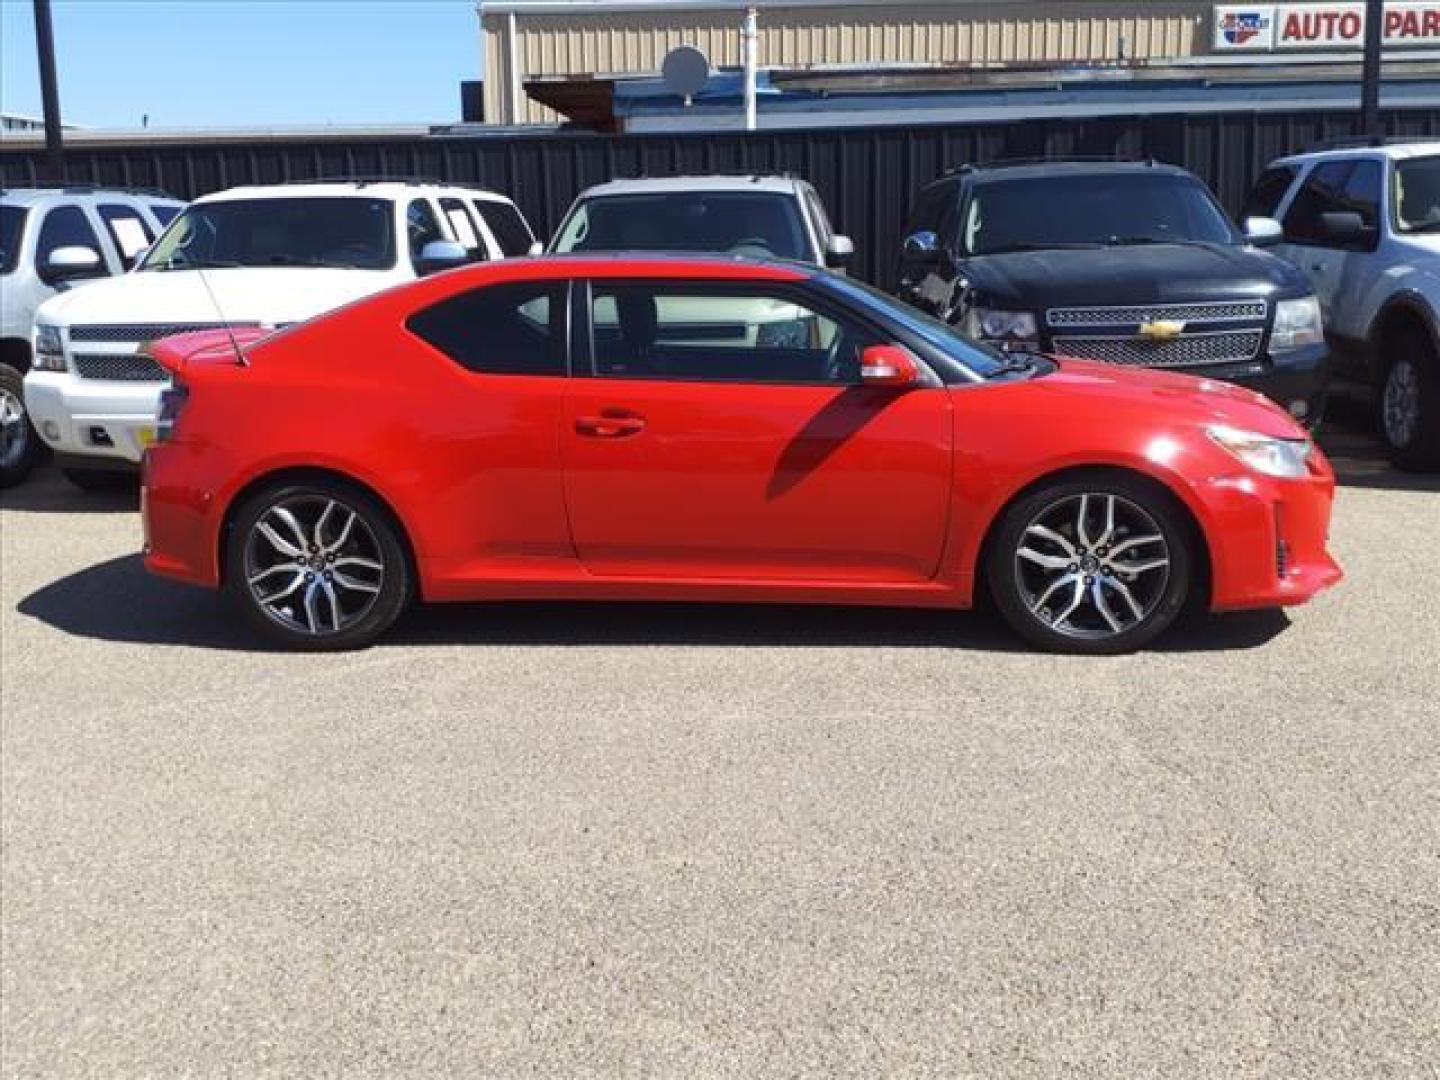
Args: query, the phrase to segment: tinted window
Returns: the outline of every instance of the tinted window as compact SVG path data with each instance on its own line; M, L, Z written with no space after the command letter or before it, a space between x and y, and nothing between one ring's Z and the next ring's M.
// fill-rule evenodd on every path
M183 207L170 204L148 204L151 212L162 227L167 226L179 213Z
M440 204L456 240L461 243L475 260L484 260L488 255L471 213L462 201L456 198L442 198Z
M134 265L135 259L154 239L154 234L137 209L119 204L102 204L97 209L121 257L122 263L127 270Z
M1129 242L1197 241L1224 244L1239 242L1235 230L1203 185L1190 176L1160 171L1000 177L976 184L963 221L962 247L967 253L979 255L1070 246L1093 246Z
M1241 212L1242 219L1252 217L1274 217L1295 176L1296 170L1288 165L1266 170L1259 178L1247 197Z
M516 207L509 203L489 200L475 200L474 205L499 245L504 256L511 257L527 255L535 239L526 222Z
M1312 169L1286 215L1284 226L1286 239L1296 242L1324 246L1330 243L1324 237L1322 215L1342 210L1341 198L1353 164L1347 160L1323 163Z
M1407 233L1440 231L1440 156L1403 161L1397 164L1394 175L1395 226L1398 231Z
M144 270L218 266L337 266L380 270L394 265L393 204L386 199L348 198L303 198L241 199L191 205L174 219L141 264Z
M766 192L678 193L609 196L589 199L577 206L559 233L555 246L556 252L617 251L705 251L800 259L813 258L796 201L787 195Z
M453 297L412 315L406 324L410 330L462 366L474 372L521 375L563 375L566 369L566 290L564 282L530 282L487 287Z
M949 180L927 186L920 192L905 229L905 237L920 231L942 232L945 218L954 203L956 187L954 183Z
M27 212L24 208L11 205L0 205L0 273L9 273L14 269L17 263Z
M61 206L52 209L47 213L41 226L36 253L36 264L43 266L52 252L58 248L70 246L86 246L100 255L101 251L99 240L84 213L76 206Z
M1347 179L1339 200L1340 210L1358 213L1367 228L1378 228L1382 176L1380 164L1375 161L1358 161Z
M434 211L427 199L415 199L408 205L406 219L409 251L412 262L417 261L421 258L425 245L432 242L446 239Z
M782 290L721 284L651 283L594 283L592 321L595 374L608 377L758 383L850 383L858 381L860 351L877 340L871 332L822 311Z

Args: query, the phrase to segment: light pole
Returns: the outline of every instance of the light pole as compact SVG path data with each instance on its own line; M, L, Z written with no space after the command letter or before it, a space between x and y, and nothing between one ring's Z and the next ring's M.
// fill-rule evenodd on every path
M758 13L754 5L747 8L742 29L742 53L744 88L745 131L755 131L757 123Z
M63 144L56 72L53 30L49 0L34 0L34 18L42 96L46 147L46 169L49 174L48 179L54 182L63 182L64 176Z
M1360 125L1359 135L1366 138L1379 138L1383 136L1379 114L1379 101L1384 14L1384 0L1367 0L1362 78Z

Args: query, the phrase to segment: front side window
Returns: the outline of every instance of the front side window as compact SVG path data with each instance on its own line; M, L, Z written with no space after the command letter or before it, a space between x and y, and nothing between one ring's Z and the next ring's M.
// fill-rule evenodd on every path
M39 235L36 254L36 265L44 266L53 252L59 248L75 246L86 247L99 254L101 250L99 241L88 219L78 206L68 205L53 208L45 215Z
M121 204L100 204L98 211L120 255L123 266L128 270L134 265L136 257L148 247L154 238L150 227L137 210L132 207Z
M466 369L484 374L558 376L566 373L566 284L562 282L526 282L488 286L454 296L412 315L406 324L410 331Z
M0 205L0 273L8 274L14 270L18 262L19 250L22 242L27 214L26 208L13 205Z
M1322 246L1331 245L1324 227L1323 214L1343 211L1342 197L1353 166L1353 162L1341 160L1323 163L1312 169L1286 215L1284 226L1286 239L1294 243Z
M1296 170L1291 166L1280 166L1266 170L1256 182L1246 199L1241 212L1242 219L1253 217L1274 217L1285 195L1293 182Z
M1149 172L1136 171L1087 174L1071 173L1017 178L1003 177L976 184L966 212L963 232L966 254L987 255L1018 251L1167 242L1240 243L1239 235L1206 188L1192 177L1163 171Z
M168 226L184 207L178 205L153 203L148 205L151 212L162 228Z
M446 239L433 209L427 199L414 199L407 208L406 222L409 250L412 262L417 263L421 259L425 246L432 242Z
M1440 155L1401 161L1395 166L1393 200L1396 231L1402 233L1440 233Z
M140 268L146 271L245 266L250 267L321 266L375 270L393 268L396 258L393 230L393 203L384 199L355 197L331 198L238 199L191 205L175 218L145 258Z
M499 245L504 256L511 257L527 255L535 239L526 221L515 206L507 202L477 198L473 204Z
M796 200L784 194L767 192L677 192L673 193L618 195L587 199L577 206L560 230L553 250L558 253L606 251L674 251L719 252L758 257L809 258L805 229Z
M591 311L594 372L601 377L720 382L812 384L858 382L861 350L879 341L874 332L819 308L789 290L722 283L663 282L597 282L593 285Z

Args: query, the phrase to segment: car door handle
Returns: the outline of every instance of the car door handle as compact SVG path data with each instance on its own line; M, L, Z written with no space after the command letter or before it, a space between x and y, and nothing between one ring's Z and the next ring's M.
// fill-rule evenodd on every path
M646 423L645 418L620 410L604 410L599 416L583 416L576 419L575 428L580 435L596 438L624 438L638 434L644 430Z

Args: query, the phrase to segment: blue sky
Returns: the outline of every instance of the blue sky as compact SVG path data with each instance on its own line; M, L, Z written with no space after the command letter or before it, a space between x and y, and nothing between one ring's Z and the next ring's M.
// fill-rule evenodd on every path
M460 116L459 82L481 77L481 48L475 0L52 0L62 115L66 123L103 128L140 127L142 114L158 127L391 122L456 122ZM31 0L0 0L0 109L39 117L41 106Z

